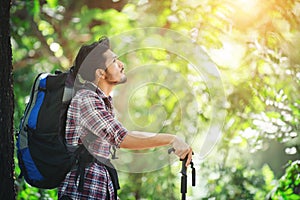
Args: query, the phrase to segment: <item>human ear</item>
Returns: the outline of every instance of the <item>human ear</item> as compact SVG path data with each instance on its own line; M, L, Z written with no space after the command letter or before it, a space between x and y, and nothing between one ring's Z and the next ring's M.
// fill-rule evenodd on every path
M102 69L97 69L96 72L96 76L99 78L104 78L105 76L105 71Z

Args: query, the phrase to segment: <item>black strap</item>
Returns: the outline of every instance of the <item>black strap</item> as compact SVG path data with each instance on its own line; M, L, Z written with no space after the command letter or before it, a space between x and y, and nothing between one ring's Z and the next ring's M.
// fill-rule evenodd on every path
M81 192L83 191L84 181L85 169L87 166L87 165L93 161L93 156L89 154L89 153L84 146L85 145L80 145L80 147L76 150L75 155L75 157L77 169L75 177L75 183L77 182L78 178L79 175L80 177L79 182L78 191Z
M192 172L192 185L193 187L196 186L196 172L194 166L194 164L191 160L191 164L190 162L191 166Z
M107 165L105 165L106 168L110 176L111 180L113 184L114 192L114 199L117 200L117 190L120 189L119 181L118 179L118 175L116 170L110 162L109 160L109 162L112 167L110 167Z
M77 163L77 169L75 177L75 182L77 182L78 178L78 176L80 176L78 188L78 192L82 192L84 187L84 183L85 169L89 164L94 162L100 165L104 165L107 170L113 184L114 192L114 200L117 200L117 190L120 189L120 188L117 171L116 170L112 164L109 159L99 158L97 159L92 156L84 146L85 145L81 145L78 149L76 153L75 152Z

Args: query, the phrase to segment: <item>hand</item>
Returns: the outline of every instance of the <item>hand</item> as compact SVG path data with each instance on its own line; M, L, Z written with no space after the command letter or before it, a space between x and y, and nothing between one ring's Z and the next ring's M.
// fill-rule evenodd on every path
M175 150L175 154L182 159L183 159L187 156L188 156L187 163L186 161L186 165L187 167L190 163L192 159L192 154L193 152L191 147L185 142L180 138L177 136L176 135L172 143L172 146Z
M187 155L188 156L186 164L186 167L188 167L188 166L192 160L193 151L191 147Z

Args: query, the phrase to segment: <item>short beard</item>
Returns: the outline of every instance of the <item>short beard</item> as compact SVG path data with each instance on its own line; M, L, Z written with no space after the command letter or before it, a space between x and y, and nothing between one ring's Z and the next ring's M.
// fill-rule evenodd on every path
M125 76L117 83L115 84L123 84L127 82L127 77Z
M112 84L117 85L125 83L127 81L127 77L124 75L121 79L120 81L112 81L109 79L113 76L111 74L107 72L107 81Z

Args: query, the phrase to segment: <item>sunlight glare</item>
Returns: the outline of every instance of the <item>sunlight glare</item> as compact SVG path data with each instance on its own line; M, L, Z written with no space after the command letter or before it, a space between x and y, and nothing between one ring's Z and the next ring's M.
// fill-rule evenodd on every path
M222 43L223 43L223 47L219 49L211 49L209 53L209 56L210 54L212 60L219 66L221 66L227 68L235 69L239 67L244 56L246 52L246 50L245 46L230 40L223 40Z
M264 3L257 1L259 0L234 0L236 1L231 1L231 5L232 4L234 8L234 12L233 12L231 17L237 26L241 27L245 27L245 28L260 21L261 15L263 15L266 4L262 4Z
M257 0L236 0L235 2L236 6L244 12L250 13L255 11L255 10L257 6L257 2L258 4Z

